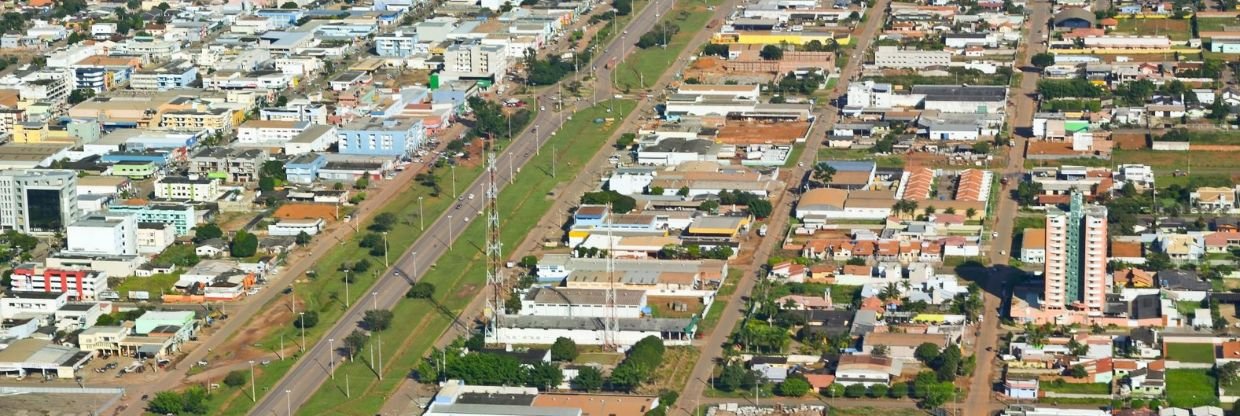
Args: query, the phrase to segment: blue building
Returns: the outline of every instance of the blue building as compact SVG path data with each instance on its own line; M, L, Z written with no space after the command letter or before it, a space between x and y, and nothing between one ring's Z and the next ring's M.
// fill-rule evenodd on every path
M375 41L377 55L385 57L408 57L414 55L418 47L418 35L410 31L398 30L391 34L376 36Z
M197 215L193 205L174 202L153 202L145 200L121 200L110 202L107 208L109 212L135 213L138 223L146 222L168 224L173 225L176 236L184 236L197 225Z
M421 119L400 117L383 119L368 117L350 123L338 129L339 145L338 153L356 155L403 157L407 156L424 141L425 132Z
M320 169L328 163L325 157L316 153L306 153L296 156L285 163L285 167L287 179L290 183L301 184L309 184L314 182L318 176Z
M301 9L261 9L255 14L258 16L282 22L287 26L293 25L305 15Z
M129 164L138 163L152 163L161 168L165 166L171 161L173 157L172 153L164 151L125 151L121 152L114 152L101 156L100 162L107 164L116 164L125 163Z

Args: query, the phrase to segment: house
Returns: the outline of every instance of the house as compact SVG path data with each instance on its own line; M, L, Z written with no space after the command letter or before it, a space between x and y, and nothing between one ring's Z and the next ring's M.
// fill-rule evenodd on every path
M1037 377L1021 376L1009 372L1004 384L1004 393L1010 399L1037 399L1039 392L1039 381Z
M877 384L888 385L893 376L900 374L902 367L902 361L886 357L881 357L864 354L844 355L840 357L835 369L836 383L846 386L854 384L861 384L867 387Z
M1193 207L1202 212L1226 212L1234 208L1236 202L1235 197L1235 192L1233 189L1224 187L1201 187L1190 194L1190 202Z
M219 238L213 238L204 241L198 244L195 249L195 254L200 257L216 257L227 251L229 248L228 244L223 240Z
M1046 252L1045 246L1046 244L1046 230L1043 228L1025 228L1022 233L1022 240L1020 253L1020 260L1025 263L1040 264L1045 262Z
M1142 358L1151 359L1158 358L1162 352L1162 345L1159 339L1158 331L1152 328L1142 327L1131 329L1128 336L1124 338L1125 347L1130 353ZM1237 342L1236 359L1240 359L1240 342Z
M757 372L764 378L772 382L782 382L787 378L790 367L787 356L753 356L750 361L750 369Z
M1183 270L1169 269L1167 270L1161 270L1156 273L1156 278L1162 291L1171 298L1177 301L1189 301L1198 302L1202 301L1211 289L1211 284L1201 280L1198 276L1196 271L1190 270Z
M866 335L863 340L862 353L871 354L875 346L881 345L886 346L888 350L887 357L898 359L915 360L914 352L918 346L927 343L933 344L942 349L949 344L947 334L920 334L906 333L876 332Z
M1116 284L1120 284L1126 287L1133 288L1154 288L1156 281L1154 275L1150 272L1137 268L1127 268L1116 270L1113 274L1113 279Z
M1206 253L1227 253L1233 248L1240 247L1240 231L1230 231L1226 232L1217 232L1208 234L1204 237L1205 249Z

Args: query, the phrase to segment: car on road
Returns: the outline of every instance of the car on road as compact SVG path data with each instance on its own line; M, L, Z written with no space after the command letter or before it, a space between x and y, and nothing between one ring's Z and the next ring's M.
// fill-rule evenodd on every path
M468 199L471 200L475 199L475 195L471 193L471 194L468 195Z
M995 232L992 232L992 238L998 238L999 234L997 231L993 231Z

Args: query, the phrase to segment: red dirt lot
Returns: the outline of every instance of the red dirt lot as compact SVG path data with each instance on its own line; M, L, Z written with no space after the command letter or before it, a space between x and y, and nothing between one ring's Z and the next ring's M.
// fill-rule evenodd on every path
M717 139L720 143L740 145L749 144L793 144L795 140L806 135L811 125L808 121L768 123L747 121L728 121L718 132Z

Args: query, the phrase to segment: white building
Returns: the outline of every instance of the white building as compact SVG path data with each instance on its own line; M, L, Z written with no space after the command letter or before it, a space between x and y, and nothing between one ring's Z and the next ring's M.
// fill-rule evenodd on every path
M69 170L18 169L0 171L0 229L11 229L26 233L53 233L60 230L64 230L67 225L77 220L80 215L76 201L77 193L76 185L77 177L76 172Z
M137 254L137 216L127 213L109 213L105 214L93 214L73 223L68 227L66 252L74 254L97 254L111 256L131 256Z
M64 269L39 267L33 263L27 263L14 268L11 277L12 290L16 293L42 293L52 297L58 294L67 294L68 298L79 300L94 300L99 293L108 290L108 276L106 272L78 268Z
M920 69L935 66L947 66L951 64L952 54L946 51L924 51L916 49L901 49L896 46L879 46L875 54L875 65L881 68Z
M311 235L315 235L324 228L325 224L321 218L313 218L311 219L285 219L273 224L268 225L268 234L274 236L296 236L303 232Z
M337 139L337 134L336 127L332 125L312 124L286 142L284 144L284 153L291 156L314 152L323 152L328 150L332 144L336 143Z
M171 224L143 222L139 223L136 235L137 241L137 250L140 255L151 255L160 253L174 242L176 237L175 228Z
M465 77L492 77L499 80L506 73L509 65L506 49L502 46L496 45L486 45L478 43L468 43L466 44L455 44L447 48L444 53L444 70L447 80L457 79Z
M237 131L237 143L252 145L260 145L283 144L290 141L310 126L309 121L283 121L249 120L242 124Z
M849 84L847 95L847 107L849 110L856 109L856 111L873 108L878 109L892 108L893 104L892 100L893 90L892 84L886 83L877 83L871 80L866 80L861 82L854 82Z
M1110 286L1106 272L1107 258L1107 210L1105 206L1085 206L1082 193L1074 192L1071 196L1071 208L1068 212L1053 208L1048 210L1046 219L1045 290L1042 306L1047 309L1065 309L1070 307L1092 311L1101 312L1105 306L1105 295Z
M608 335L602 319L589 317L502 316L498 319L498 323L494 333L486 342L497 344L552 344L560 337L571 339L578 345L604 345L608 343L605 336L610 337L613 344L625 347L631 346L647 336L653 336L661 338L666 346L690 346L696 329L696 323L690 319L622 318L617 320L617 328Z
M637 290L617 290L613 308L609 306L606 297L606 290L596 289L579 289L548 287L536 287L527 291L523 297L520 315L559 317L588 317L605 318L613 315L619 318L640 318L647 305L646 292Z
M616 169L608 179L608 189L624 195L633 195L642 194L647 188L656 176L656 169L649 167L622 167Z
M154 187L156 197L162 199L186 201L214 201L221 196L220 180L196 175L192 175L188 177L176 176L168 176L161 178L155 182Z

